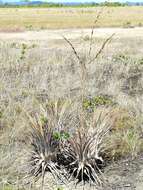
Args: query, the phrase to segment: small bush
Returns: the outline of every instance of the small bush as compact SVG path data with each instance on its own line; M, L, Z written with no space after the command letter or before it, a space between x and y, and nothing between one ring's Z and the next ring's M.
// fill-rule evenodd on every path
M123 54L119 54L115 56L113 56L113 60L116 61L121 61L125 63L129 61L130 57L122 53Z
M111 99L111 98L105 95L99 95L101 96L96 96L92 98L90 98L84 99L83 104L83 108L88 111L93 112L94 110L95 109L100 106L110 106L115 104Z

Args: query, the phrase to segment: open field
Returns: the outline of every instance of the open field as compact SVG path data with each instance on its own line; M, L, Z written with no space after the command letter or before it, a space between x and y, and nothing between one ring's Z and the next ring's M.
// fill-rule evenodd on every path
M134 6L128 7L106 7L84 8L30 8L0 8L0 30L5 31L10 31L8 30L15 31L32 30L47 29L51 29L74 28L88 28L94 25L94 22L98 13L102 10L101 18L99 20L96 24L97 27L126 27L143 26L143 7L139 6Z
M143 184L143 74L143 7L133 7L61 8L1 8L0 11L0 190L84 190L115 190L119 189L124 190L142 190ZM94 22L101 9L103 9L98 21L94 27Z
M112 190L120 189L129 190L142 190L143 180L143 157L142 153L143 149L143 49L143 35L142 28L118 29L109 28L107 29L95 29L93 36L91 52L89 53L91 42L91 29L63 30L58 30L32 31L17 33L0 33L0 137L0 189L5 190L15 190L19 189L24 190L39 190L41 187L41 179L35 183L35 188L31 178L24 178L27 174L30 168L29 159L29 154L31 150L27 136L30 132L31 126L31 116L34 123L37 117L42 122L47 122L47 118L51 119L47 114L46 107L55 104L55 112L56 116L53 119L57 119L60 114L60 120L54 120L54 125L60 125L65 130L69 130L70 134L79 127L79 121L76 114L85 114L81 119L86 122L88 119L92 119L92 114L97 114L96 117L101 113L105 114L109 113L109 117L106 122L111 124L111 129L104 141L106 149L108 149L108 156L111 160L107 162L107 166L103 169L106 182L100 189L105 190L107 189ZM45 190L57 190L62 189L67 190L71 190L75 189L73 184L64 185L56 184L51 175L46 172L45 181ZM85 71L80 65L72 49L66 41L61 36L61 34L68 37L78 53L80 58L85 65ZM116 34L109 43L104 47L97 59L88 64L95 56L104 42L114 31ZM64 101L68 101L69 108L64 107L59 111ZM88 122L88 126L91 131L95 129L96 125L91 127ZM86 184L85 189L96 189ZM79 183L77 190L83 189ZM80 75L84 70L87 75ZM56 104L57 99L62 102Z

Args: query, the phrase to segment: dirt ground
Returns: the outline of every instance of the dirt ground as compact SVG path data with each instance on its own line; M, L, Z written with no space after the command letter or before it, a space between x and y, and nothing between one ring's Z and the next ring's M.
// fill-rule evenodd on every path
M72 183L67 185L56 185L55 183L55 188L53 188L53 182L49 175L45 178L45 190L61 189L68 190L113 190L142 190L143 188L143 154L141 155L140 155L135 159L127 158L114 163L110 164L105 168L104 173L105 182L104 183L101 187L96 187L92 185L86 184L84 186L81 184L76 185ZM41 183L41 181L40 180L36 186L39 187L40 187Z
M63 39L63 36L65 36L70 39L75 39L83 36L86 37L89 35L90 38L91 33L91 29L60 29L58 30L52 30L34 31L16 32L0 32L0 40L41 40L58 40ZM108 37L114 33L115 33L117 39L118 38L134 38L143 37L143 27L138 27L134 28L95 28L94 31L94 37L103 38L104 38Z
M142 190L143 188L143 155L139 155L137 159L133 160L127 159L128 160L123 160L116 163L111 166L107 167L105 173L108 177L107 178L109 182L110 184L111 182L111 188L108 189L121 190Z

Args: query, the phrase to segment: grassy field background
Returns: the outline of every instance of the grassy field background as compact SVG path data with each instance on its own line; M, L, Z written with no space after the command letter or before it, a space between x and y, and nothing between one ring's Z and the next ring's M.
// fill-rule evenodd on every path
M101 16L99 20L96 24L97 27L127 27L142 26L143 24L143 7L141 6L136 6L128 7L124 6L126 7L105 7L83 8L1 8L0 11L0 30L11 30L16 31L23 30L46 29L50 29L73 28L87 28L93 26L96 19L96 17L101 10L102 12Z
M30 133L34 130L39 134L38 129L42 130L41 135L45 130L44 129L51 127L53 131L53 136L65 142L70 139L74 142L79 139L80 145L77 141L77 145L83 146L84 139L92 137L92 133L98 130L101 135L101 129L108 128L108 132L104 139L102 146L104 162L107 167L103 167L103 176L106 180L100 190L108 190L121 188L125 190L133 189L138 190L143 186L143 85L143 28L128 28L143 25L143 7L109 7L103 8L101 17L95 25L99 27L123 27L129 29L117 28L107 28L95 29L91 36L91 29L79 29L92 26L101 8L96 8L23 8L19 9L13 8L6 8L0 9L0 48L1 52L0 57L0 190L41 190L42 186L44 190L73 190L75 186L75 178L64 184L57 180L48 172L46 172L44 184L41 177L37 182L35 173L33 173L33 164L38 159L38 163L51 163L52 148L48 146L49 150L45 152L45 140L37 141L36 146L40 144L41 150L37 152L33 147L36 138ZM81 151L77 147L77 166L87 163L89 159L80 160ZM97 188L88 183L83 187L81 183L76 186L78 190L84 189L89 190ZM82 136L75 136L80 129L83 134ZM21 33L16 32L26 30L34 30ZM33 161L33 150L37 155ZM52 29L45 31L39 31L43 29ZM108 37L115 32L114 37ZM65 28L65 30L51 30ZM41 172L41 165L38 170ZM70 28L80 28L74 30ZM64 40L62 34L66 37Z

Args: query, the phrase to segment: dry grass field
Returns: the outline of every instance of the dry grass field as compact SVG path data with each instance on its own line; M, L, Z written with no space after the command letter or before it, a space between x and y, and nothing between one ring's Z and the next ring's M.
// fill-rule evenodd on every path
M0 190L84 190L115 190L119 189L130 190L142 190L143 184L143 70L143 27L131 28L134 26L141 26L143 20L142 7L123 7L111 8L104 8L104 10L96 26L103 27L117 26L126 28L95 28L94 31L85 28L93 26L93 23L100 8L72 8L60 9L56 8L44 9L0 9L0 25L1 29L0 36ZM112 38L108 38L114 33L116 34ZM34 30L30 31L21 32L24 30ZM40 30L49 28L50 30Z
M99 20L96 24L97 27L127 27L142 26L143 24L143 7L133 6L131 7L110 7L82 8L38 8L40 9L34 8L23 8L17 9L19 8L1 8L0 11L0 30L10 30L14 31L17 30L21 31L19 30L50 29L73 28L88 28L94 25L94 22L96 19L97 14L102 10L102 14L100 19Z
M30 166L27 162L29 158L29 146L24 142L31 128L31 119L28 117L31 116L34 123L38 115L38 122L47 121L46 117L51 118L47 115L46 106L51 102L55 104L56 113L60 115L60 122L63 122L65 129L69 129L70 133L75 130L78 123L75 119L77 112L81 112L81 102L87 114L89 110L92 117L93 109L97 118L101 112L104 116L108 112L110 117L106 120L113 126L113 131L108 134L105 145L109 150L109 154L112 159L112 164L105 168L104 174L108 182L108 190L115 189L120 186L126 190L131 190L135 185L137 190L142 184L143 169L141 153L143 149L143 142L142 135L143 131L142 120L143 107L141 103L143 99L143 59L142 55L143 49L143 37L139 36L122 37L122 35L113 38L111 42L106 46L100 56L90 64L87 63L96 55L107 36L101 38L93 37L93 41L91 55L89 56L90 41L89 36L81 36L70 39L86 67L87 77L82 85L80 74L82 70L70 46L62 39L25 40L15 38L7 39L1 39L0 44L1 53L0 58L0 153L0 187L3 190L16 190L19 188L23 190L27 189L36 190L41 188L41 180L32 185L28 178L24 178L28 171ZM57 190L62 189L66 190L73 189L73 184L64 185L56 184L52 177L48 173L45 177L45 190ZM81 101L80 97L83 87L85 87L84 95L85 99ZM71 102L70 107L64 107L66 101ZM117 162L119 158L126 158L125 162ZM86 184L85 189L95 189L89 186ZM84 189L79 184L76 189ZM56 104L58 100L63 101L59 104ZM72 118L68 116L65 114L72 114ZM107 189L106 184L101 189ZM89 119L85 114L85 121ZM124 172L125 178L121 177ZM61 104L63 104L63 108L61 110ZM93 130L92 126L87 126ZM117 179L113 178L115 174ZM135 158L134 162L130 161Z

